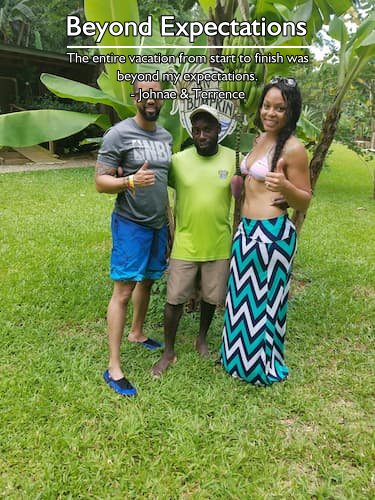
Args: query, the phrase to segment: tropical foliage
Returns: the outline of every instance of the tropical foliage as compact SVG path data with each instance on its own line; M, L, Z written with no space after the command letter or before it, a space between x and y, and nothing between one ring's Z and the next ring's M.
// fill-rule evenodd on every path
M374 30L375 20L375 13L371 13L360 25L354 34L350 35L345 24L341 18L334 18L331 20L329 32L332 37L339 42L340 46L339 55L339 62L337 80L337 91L328 110L316 148L310 165L312 176L312 184L315 185L322 169L324 159L333 140L341 113L344 98L354 80L375 56L375 34Z
M255 45L291 45L311 43L323 24L330 22L330 34L340 41L340 57L343 61L338 74L339 94L334 98L335 106L340 105L353 80L365 66L374 52L373 35L371 31L372 18L368 17L352 36L348 33L340 16L353 7L350 0L330 1L312 0L292 2L288 0L281 0L277 3L236 0L218 3L214 0L201 0L200 6L208 17L218 22L227 19L246 19L267 16L267 20L275 20L280 22L284 20L306 20L309 29L305 40L293 38L280 38L275 41L272 37L254 39ZM126 63L106 64L104 72L99 76L96 89L80 83L51 75L43 74L41 79L48 89L58 96L75 100L110 106L114 109L121 120L135 113L134 105L130 97L131 89L130 82L117 82L117 71L124 73L133 73L142 72L145 68L130 62L127 56ZM44 141L56 139L46 121L38 119L39 111L27 112L31 130L26 136L20 128L12 126L14 120L19 120L12 114L0 116L0 145L29 145L42 137ZM102 41L102 45L116 46L112 49L100 49L102 54L110 53L127 55L136 53L136 48L119 48L119 44L124 45L139 45L140 41L137 37L113 37L107 32ZM137 0L129 0L125 3L119 0L111 0L111 19L140 20ZM171 115L171 104L168 100L161 114L161 123L173 133L175 149L179 149L180 145L186 136L179 123L177 115ZM55 120L60 137L88 121L92 124L92 115L78 119L74 113L68 117L49 109L48 114ZM86 0L84 4L86 19L102 22L108 21L108 5L94 0ZM305 116L301 121L301 131L307 141L316 140L318 131ZM141 53L149 53L154 49L148 49L147 45L164 45L166 40L156 36L142 40ZM284 74L291 71L290 64L267 65L267 79L273 74ZM105 128L108 122L98 115L97 122ZM173 51L165 45L164 52L170 55ZM173 2L174 13L178 12L178 4ZM206 40L199 40L199 44L208 45ZM302 53L304 49L300 48L296 53ZM14 132L5 134L6 129ZM180 5L187 5L187 0Z
M105 70L98 79L98 89L94 89L86 85L50 75L42 75L41 79L47 88L59 96L76 100L109 105L114 108L121 120L135 112L130 96L131 92L130 84L126 82L118 82L116 76L118 71L125 73L134 73L142 71L142 67L132 64L127 57L126 63L110 64L105 64ZM29 145L42 137L44 141L57 139L51 132L51 128L43 121L38 119L38 112L28 114L28 119L35 124L30 129L36 132L35 138L29 133L22 137L22 131L17 127L12 127L12 121L17 118L11 114L0 116L0 144L10 146ZM112 19L124 19L139 21L138 5L136 0L130 0L126 3L113 0L111 14ZM95 20L103 23L108 20L108 5L90 0L85 0L85 12L87 20ZM179 125L177 118L172 119L170 112L171 105L167 104L163 110L161 121L174 135L176 150L184 138L184 134ZM59 137L71 129L72 123L77 117L72 114L68 121L58 122ZM115 45L124 44L124 38L119 38L106 34L102 41L102 45ZM102 55L111 52L124 55L135 54L136 49L101 49ZM140 41L134 37L130 36L125 39L126 45L137 45ZM60 120L64 117L59 113L55 113L51 110L48 114L56 120ZM1 132L9 129L14 130L13 138ZM159 37L156 44L164 44L163 40ZM202 1L202 7L207 10L207 5ZM146 41L152 44L152 39Z
M84 19L83 0L50 0L47 2L40 2L37 0L28 0L32 2L35 18L32 25L40 32L41 41L43 48L53 52L65 52L65 46L72 44L72 40L67 37L66 30L66 15L74 15ZM77 36L73 41L78 45L83 45L90 44L91 41L89 37L81 36Z
M40 34L33 23L35 20L35 14L30 4L30 0L0 0L0 42L20 46L20 45L29 46L32 36L34 36L34 43L31 44L40 48Z
M371 112L372 106L372 96L375 89L371 83L372 76L375 70L374 63L369 62L367 66L361 71L361 75L353 80L345 96L342 106L342 113L336 132L335 139L346 144L348 147L355 148L356 141L362 141L371 142L372 128ZM309 65L303 66L297 66L293 68L293 75L299 83L303 95L304 115L318 127L323 123L329 108L338 90L338 76L339 62L329 63L325 61L311 61Z

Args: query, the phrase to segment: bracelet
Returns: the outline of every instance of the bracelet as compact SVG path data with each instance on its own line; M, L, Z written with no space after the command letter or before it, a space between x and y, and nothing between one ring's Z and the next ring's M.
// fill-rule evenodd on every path
M134 179L134 175L130 175L128 178L128 182L130 189L133 189L134 191L135 186Z
M129 179L130 178L126 177L121 178L123 179L123 184L124 190L128 189L129 187Z

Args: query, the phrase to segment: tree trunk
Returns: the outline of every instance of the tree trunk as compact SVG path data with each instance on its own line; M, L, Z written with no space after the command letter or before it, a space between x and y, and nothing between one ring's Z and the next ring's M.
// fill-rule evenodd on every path
M209 10L209 20L219 24L222 22L231 20L232 12L231 10L230 14L227 12L228 6L225 10L219 1L216 4L214 11L211 7ZM208 52L209 56L214 56L219 55L223 52L221 48L215 48L215 46L223 46L224 36L218 33L216 35L208 37ZM210 63L210 66L219 68L223 70L223 64L219 63ZM229 6L230 9L233 7Z
M232 233L232 237L235 237L234 236L237 231L241 218L242 207L244 200L244 188L243 186L243 191L241 196L239 199L235 199L234 213L233 218Z
M325 120L316 146L309 167L312 191L314 189L320 174L329 149L333 141L342 110L338 104L333 104L329 109ZM292 216L292 220L296 226L297 232L298 234L301 230L306 214L294 209Z
M313 191L323 167L324 161L334 138L341 112L340 106L334 105L328 111L316 148L310 163L310 170L311 186Z
M292 216L291 219L294 224L296 228L297 234L300 234L306 215L307 214L297 210L293 210Z

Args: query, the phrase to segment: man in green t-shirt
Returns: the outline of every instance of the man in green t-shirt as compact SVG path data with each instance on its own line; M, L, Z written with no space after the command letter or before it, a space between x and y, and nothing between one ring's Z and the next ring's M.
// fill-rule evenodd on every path
M199 276L201 293L199 334L196 340L196 349L203 356L208 356L206 336L217 305L224 303L228 275L232 228L231 219L231 205L232 199L230 183L235 171L235 151L217 144L220 131L220 124L217 111L209 106L202 105L191 113L193 146L172 156L172 163L169 173L169 185L176 190L175 210L176 226L172 251L170 259L164 321L165 350L161 358L152 368L152 374L158 378L176 359L174 348L177 329L185 303L193 294Z

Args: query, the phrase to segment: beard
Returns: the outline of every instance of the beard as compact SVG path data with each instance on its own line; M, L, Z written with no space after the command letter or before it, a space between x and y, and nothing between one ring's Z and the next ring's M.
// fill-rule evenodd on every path
M147 110L142 106L138 108L138 109L143 118L147 121L153 122L157 121L158 118L160 113L160 108L156 107L155 108L153 111L149 111Z

